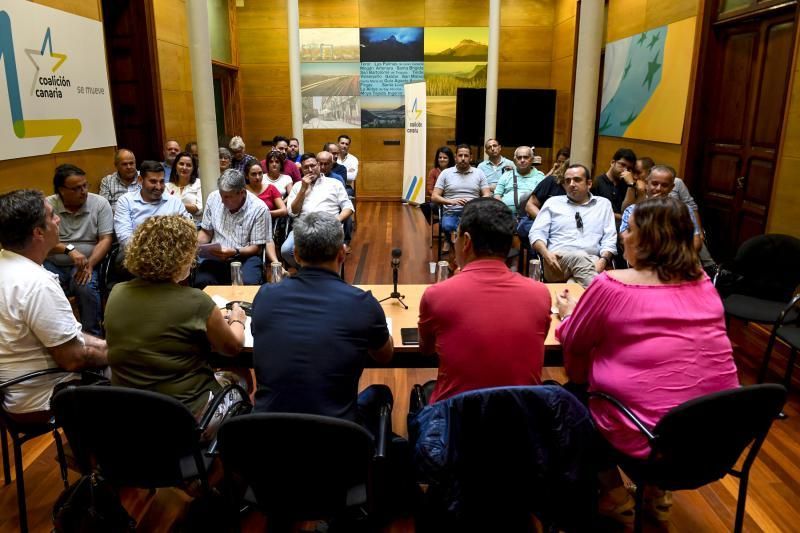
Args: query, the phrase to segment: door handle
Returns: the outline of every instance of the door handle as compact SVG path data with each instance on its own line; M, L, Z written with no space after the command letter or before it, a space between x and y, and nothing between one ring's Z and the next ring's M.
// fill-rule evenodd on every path
M738 190L739 189L743 189L744 187L745 176L740 176L736 181Z

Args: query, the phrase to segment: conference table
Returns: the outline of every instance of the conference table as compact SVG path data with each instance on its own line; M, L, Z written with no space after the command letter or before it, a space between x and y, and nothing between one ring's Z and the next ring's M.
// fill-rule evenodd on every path
M424 284L398 285L398 292L404 296L405 309L397 300L387 299L381 303L387 318L391 325L391 333L393 337L395 355L389 365L380 365L376 362L371 362L369 366L395 368L438 368L438 360L436 356L424 355L420 353L418 345L402 345L401 328L416 328L419 316L419 304L424 291L430 285ZM220 304L231 301L239 301L252 302L260 286L207 286L204 290ZM551 326L545 341L545 366L562 366L560 345L555 336L555 329L560 324L557 314L553 312ZM546 283L552 299L552 312L555 311L556 294L568 289L569 293L579 299L584 290L580 285L573 283ZM223 366L237 366L252 367L252 345L248 345L234 361L220 356L219 363ZM390 295L393 289L393 285L356 285L361 289L372 292L373 296L379 300ZM513 305L514 301L509 301L509 305Z

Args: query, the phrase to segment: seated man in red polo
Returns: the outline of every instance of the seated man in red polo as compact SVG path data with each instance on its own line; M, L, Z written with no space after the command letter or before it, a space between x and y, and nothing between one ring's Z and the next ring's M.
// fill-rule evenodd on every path
M462 271L448 280L427 288L420 302L419 334L421 352L438 353L440 361L437 383L431 398L431 403L471 390L490 387L540 384L544 354L544 342L550 326L551 298L548 290L543 284L511 272L504 262L512 243L515 220L509 208L501 201L491 198L478 198L465 205L455 241L456 260Z

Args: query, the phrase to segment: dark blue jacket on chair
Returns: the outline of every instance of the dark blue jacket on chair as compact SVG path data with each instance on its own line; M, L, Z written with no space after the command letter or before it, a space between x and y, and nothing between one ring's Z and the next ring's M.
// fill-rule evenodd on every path
M567 529L582 530L591 522L595 501L596 470L593 454L595 431L588 409L569 393L558 385L483 389L464 393L425 407L418 414L409 416L409 428L418 480L429 484L429 497L456 524L476 526L476 520L485 519L496 526L498 517L535 513L544 523Z

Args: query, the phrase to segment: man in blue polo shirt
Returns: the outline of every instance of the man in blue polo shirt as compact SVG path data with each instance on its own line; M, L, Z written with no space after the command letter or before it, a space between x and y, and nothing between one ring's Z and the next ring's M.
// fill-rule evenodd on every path
M285 279L278 284L263 285L254 299L252 316L253 358L257 381L255 412L293 412L322 415L361 422L369 429L374 415L370 404L379 397L391 399L391 391L385 386L371 386L359 395L356 388L369 357L384 364L393 356L393 343L383 310L372 294L347 284L337 275L345 257L342 225L334 215L324 212L311 212L296 219L294 224L295 256L301 268L296 276Z
M494 191L503 173L514 168L514 163L501 155L502 146L495 138L489 138L484 145L485 152L488 158L477 165L477 168L482 171L485 175L491 191Z

